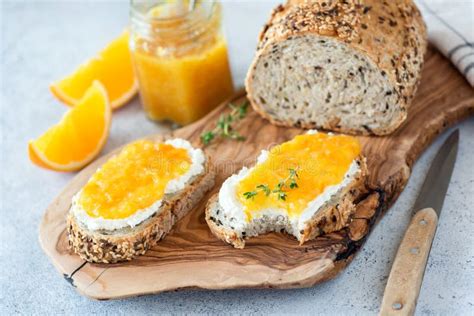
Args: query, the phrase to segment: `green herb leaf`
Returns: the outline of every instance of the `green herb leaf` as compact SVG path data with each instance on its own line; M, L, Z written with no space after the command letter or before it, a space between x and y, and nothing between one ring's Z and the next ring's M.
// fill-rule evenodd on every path
M277 196L278 200L286 201L287 195L287 190L284 188L294 189L298 188L298 183L297 185L296 179L298 178L297 169L291 169L290 167L288 177L278 182L274 189L270 189L270 187L266 184L259 184L256 186L254 191L246 192L245 191L244 195L247 199L252 198L260 192L264 192L265 195L268 196L274 192Z
M271 192L271 191L269 187L267 186L269 185L263 184L259 184L261 185L257 185L256 188L262 190L265 194L267 197Z
M224 115L221 115L217 122L217 127L221 129L224 129L227 123L226 124L226 119Z
M291 177L295 178L299 178L298 174L297 173L296 169L290 168L289 169L290 175L290 179Z
M238 108L238 112L239 116L240 119L244 117L245 117L249 103L247 102L246 102Z
M208 144L214 139L215 135L212 131L209 131L202 134L201 135L201 139L202 143L206 145Z
M251 191L247 192L243 193L243 194L246 199L250 199L255 197L257 194L257 192L255 191Z
M232 123L233 123L241 119L247 114L248 101L239 106L236 106L230 103L229 106L232 110L229 114L220 116L216 123L216 126L213 130L204 132L201 135L201 140L204 145L208 144L218 136L224 138L228 138L233 139L238 141L242 141L246 139L246 138L233 129Z
M281 200L286 201L286 196L288 195L284 192L279 192L278 195L278 199Z

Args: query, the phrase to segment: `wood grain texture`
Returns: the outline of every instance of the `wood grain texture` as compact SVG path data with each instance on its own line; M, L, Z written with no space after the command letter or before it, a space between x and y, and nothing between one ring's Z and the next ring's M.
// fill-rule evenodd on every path
M406 316L413 315L416 307L417 298L418 298L427 261L436 230L438 221L438 217L435 211L431 208L426 208L417 212L413 217L409 225L397 252L387 283L385 290L380 313L381 316Z
M350 226L340 231L323 236L300 246L294 238L281 234L273 233L250 239L243 250L235 249L212 236L204 220L204 205L212 193L216 192L224 179L245 165L252 165L260 150L289 139L302 131L298 129L275 127L252 111L237 127L248 139L244 142L221 141L206 147L207 153L212 156L216 164L217 174L216 185L194 210L181 220L166 238L143 256L130 262L110 265L86 263L68 249L65 228L65 221L72 197L85 183L89 177L112 153L100 158L77 175L47 209L40 227L40 243L55 266L78 291L87 296L98 299L119 298L187 288L219 289L236 288L285 288L308 287L333 277L350 262L366 238L375 222L394 201L402 191L409 177L412 164L430 142L447 127L474 113L474 92L462 76L438 53L430 48L423 73L423 80L413 104L410 109L408 121L394 134L384 137L360 137L364 154L368 159L370 193L360 201ZM212 128L220 115L229 109L223 105L196 123L175 131L169 136L186 138L198 145L201 132ZM245 98L242 92L233 102L243 102Z

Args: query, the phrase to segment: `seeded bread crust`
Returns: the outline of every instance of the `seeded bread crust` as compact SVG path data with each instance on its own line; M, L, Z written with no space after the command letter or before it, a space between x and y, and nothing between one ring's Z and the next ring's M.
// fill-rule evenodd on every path
M100 263L116 263L122 261L128 261L140 255L143 255L150 248L165 237L170 231L177 221L183 217L201 200L205 193L213 187L215 175L208 156L206 159L206 166L203 174L191 180L191 183L183 190L174 194L165 196L160 211L148 219L133 228L127 228L111 231L102 230L100 231L92 231L88 229L75 218L72 212L69 212L67 219L67 228L69 244L73 251L83 259L89 262Z
M221 220L224 215L223 209L219 202L218 193L214 195L209 201L206 208L206 214L205 219L212 233L218 238L225 242L230 244L236 248L241 249L245 247L245 240L251 237L269 232L285 232L294 236L299 240L300 245L321 235L337 231L349 225L356 208L357 201L367 192L366 183L368 172L365 158L360 157L358 160L360 164L360 174L354 178L352 182L347 186L338 194L325 203L305 224L305 228L301 231L292 231L288 219L262 218L258 219L257 230L249 227L245 232L238 232L232 227Z
M391 133L405 121L409 105L416 91L419 82L427 44L426 27L416 6L411 0L382 1L378 0L291 0L275 8L260 34L257 51L246 78L246 88L250 102L256 111L276 125L326 129L350 134L383 135ZM320 49L326 56L325 63L319 60L317 65L312 65L311 48L297 49L307 42L316 50L321 43L340 47L343 53L335 59L331 50ZM300 54L303 60L288 61L290 53ZM320 94L327 86L332 93ZM334 111L326 110L325 106L333 107ZM348 73L341 73L336 69L343 69ZM295 79L295 74L300 74L299 79ZM360 115L354 117L356 110ZM364 115L372 118L365 120ZM353 63L354 70L348 64ZM336 71L330 68L335 65ZM360 82L355 81L361 76ZM336 100L335 95L341 97ZM384 115L387 120L383 122Z

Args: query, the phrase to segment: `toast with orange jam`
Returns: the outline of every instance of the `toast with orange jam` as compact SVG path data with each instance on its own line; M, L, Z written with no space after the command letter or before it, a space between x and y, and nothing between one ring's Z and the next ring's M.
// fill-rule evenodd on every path
M206 220L214 235L237 248L244 248L246 239L269 232L285 232L296 237L301 244L320 235L338 230L348 225L355 210L355 201L366 191L365 182L367 171L365 158L361 156L361 146L358 140L352 136L328 134L311 131L306 134L300 135L289 141L274 147L269 151L262 151L255 165L249 169L245 167L225 181L216 195L209 201L206 211Z
M67 220L67 229L70 247L86 261L100 263L113 263L132 259L143 254L164 237L180 219L194 207L214 184L214 177L209 158L205 156L201 149L192 147L190 143L181 139L172 139L165 142L145 140L135 142L126 146L116 155L111 158L95 172L83 188L74 196Z

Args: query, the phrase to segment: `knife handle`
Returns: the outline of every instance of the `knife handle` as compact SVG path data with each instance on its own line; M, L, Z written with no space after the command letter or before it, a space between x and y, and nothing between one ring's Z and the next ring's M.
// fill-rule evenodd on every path
M433 208L425 208L415 213L411 221L400 245L395 258L388 280L383 298L380 315L384 316L389 315L413 315L420 290L427 261L436 230L438 221L438 217Z

